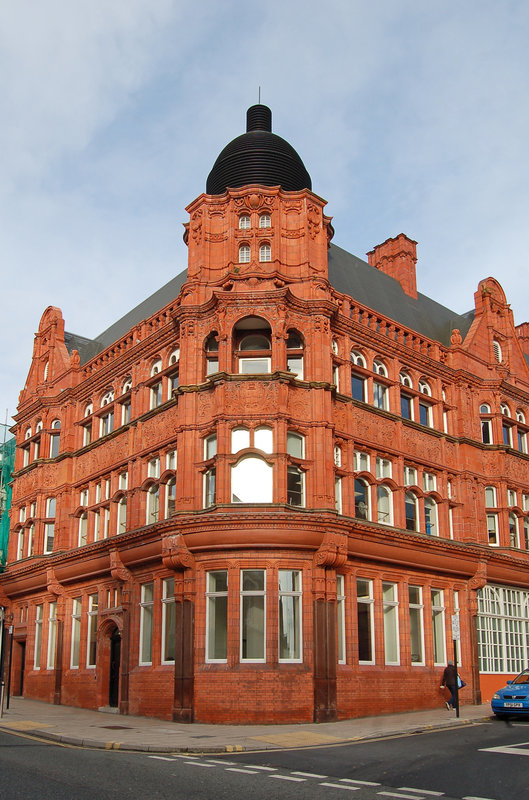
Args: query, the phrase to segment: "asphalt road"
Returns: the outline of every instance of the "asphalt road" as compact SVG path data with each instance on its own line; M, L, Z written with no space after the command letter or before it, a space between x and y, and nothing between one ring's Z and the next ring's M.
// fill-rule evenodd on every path
M529 723L506 724L493 722L456 729L353 744L296 750L197 757L160 755L63 747L24 737L0 732L0 797L4 800L113 800L124 798L156 800L234 799L269 800L332 800L352 796L359 800L431 800L436 797L452 800L483 798L487 800L525 800L529 795Z

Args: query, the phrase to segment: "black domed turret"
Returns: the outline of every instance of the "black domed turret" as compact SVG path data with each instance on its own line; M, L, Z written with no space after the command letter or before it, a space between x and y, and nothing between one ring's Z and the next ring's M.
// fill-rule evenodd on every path
M225 147L218 157L207 179L206 192L213 195L222 194L228 187L236 188L250 184L260 184L268 186L279 186L288 191L296 191L304 189L312 189L311 179L300 157L291 145L280 137L272 133L272 111L266 106L259 104L249 108L247 112L247 132L236 138Z

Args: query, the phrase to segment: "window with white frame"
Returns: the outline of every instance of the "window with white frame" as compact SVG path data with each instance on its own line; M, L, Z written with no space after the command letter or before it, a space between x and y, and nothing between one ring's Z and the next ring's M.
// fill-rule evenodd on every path
M359 352L353 349L350 353L351 365L352 365L351 378L351 394L354 399L362 402L366 402L366 381L365 376L354 371L354 366L363 368L361 369L366 369L366 362L364 356Z
M291 457L302 459L306 456L304 454L305 446L305 438L304 436L293 431L287 431L287 452Z
M417 470L413 467L405 464L404 469L404 486L412 486L417 485Z
M139 661L140 665L152 664L153 642L153 621L154 599L154 584L150 582L141 585L140 614L140 648Z
M261 214L259 218L259 228L267 228L271 227L271 218L269 214Z
M287 371L295 375L298 380L303 380L304 376L304 341L302 336L296 330L289 330L286 344L287 356Z
M114 413L112 409L107 412L100 417L100 438L109 434L113 431L114 423Z
M72 605L72 621L71 644L70 664L71 668L79 668L80 662L81 621L82 607L82 601L81 597L73 598Z
M393 523L392 492L390 488L383 484L377 485L377 520L379 524L388 525L392 525Z
M336 578L337 590L337 655L339 664L346 664L345 634L345 576L341 574L337 574Z
M436 491L437 486L436 479L436 474L424 471L423 474L423 488L425 492L429 492Z
M250 432L248 428L244 427L237 427L232 429L231 434L231 453L237 453L242 450L250 447Z
M218 335L216 331L213 331L207 338L204 346L206 357L206 376L214 374L219 371L219 346Z
M127 528L127 497L124 495L119 498L117 506L117 533L120 534L125 532Z
M424 426L431 427L433 426L433 415L432 408L431 404L419 401L419 423Z
M418 388L419 392L428 396L431 396L432 394L431 388L427 380L423 378L421 378L418 383Z
M54 458L59 455L60 447L60 436L61 424L60 420L57 419L53 421L51 426L52 432L50 435L50 458Z
M216 470L214 467L207 470L204 474L204 507L208 508L212 506L216 503Z
M354 502L354 514L357 519L366 520L370 519L369 485L366 481L355 477L354 484L354 491L355 495Z
M279 606L279 641L278 646L279 662L302 662L302 601L301 570L280 570L278 572Z
M119 488L120 489L126 491L128 488L128 473L125 471L119 474L118 484Z
M271 368L271 344L269 336L261 333L251 333L243 336L240 341L238 351L238 365L240 374L258 374L269 373Z
M384 410L388 410L389 406L388 397L388 391L387 386L374 380L373 385L373 403L374 407Z
M162 404L163 400L163 393L162 382L160 381L152 385L150 391L150 408L152 409L156 408Z
M180 348L176 347L172 352L170 355L169 360L168 362L170 366L179 363L180 357Z
M430 497L425 497L424 500L425 526L425 531L427 535L439 536L438 523L438 510L436 501Z
M405 516L406 530L413 531L418 531L418 499L414 492L409 491L405 493Z
M432 634L433 636L433 643L434 665L438 666L446 663L446 645L445 622L445 612L443 591L439 589L431 589Z
M254 456L248 456L241 459L231 467L231 503L271 503L273 499L273 467L261 458Z
M484 444L493 444L492 427L492 422L490 418L482 415L491 415L491 410L489 404L484 403L479 406L481 429L481 437Z
M391 460L377 456L376 461L376 475L377 479L390 478L392 477L392 464Z
M498 518L497 514L488 513L486 516L487 530L488 541L489 545L495 546L499 545L498 528Z
M87 544L88 526L88 514L86 511L81 514L79 518L78 529L78 545L79 547L83 546Z
M401 371L399 375L399 378L400 384L409 388L412 388L412 381L410 376L407 372L403 371Z
M24 541L25 537L23 527L18 531L17 552L17 557L16 555L17 560L21 560L24 556Z
M480 672L489 673L516 674L526 667L529 660L529 591L512 587L488 585L477 591L478 606L477 626L478 630L479 665Z
M384 363L379 359L375 359L373 362L373 372L378 375L382 376L387 377L387 369Z
M48 637L47 660L47 669L51 670L55 668L57 632L57 602L55 601L49 602L48 629Z
M175 592L175 582L174 577L163 579L162 584L162 644L161 663L174 663L175 659L175 635L176 615Z
M496 499L496 488L493 486L487 486L485 489L485 503L486 507L494 508L497 504Z
M289 466L287 469L287 503L293 506L304 507L305 503L305 476L303 471L299 468L295 466Z
M160 476L160 460L158 456L154 458L149 460L148 465L148 477L159 478Z
M398 584L383 581L382 586L383 616L384 622L384 640L385 662L388 665L398 665L400 661L399 636L399 627L398 610L399 606L398 595Z
M166 469L169 470L176 471L177 467L177 450L175 449L166 453Z
M273 452L273 432L271 428L267 426L260 426L254 430L253 435L255 448L269 454Z
M204 459L208 460L216 456L217 452L217 438L216 434L208 435L204 440Z
M113 402L114 400L114 389L110 389L105 392L101 399L101 407L105 406Z
M512 489L508 489L507 493L508 503L509 506L516 506L517 504L517 498L516 491Z
M340 467L342 466L342 453L341 449L339 445L335 445L334 448L334 462L335 466Z
M34 657L33 666L34 670L40 670L42 642L43 618L43 605L41 604L36 605L35 630Z
M150 486L147 492L146 522L148 524L158 522L159 518L159 484L155 484Z
M503 362L502 361L502 351L500 343L495 339L494 339L492 343L493 347L493 353L495 360L499 363Z
M163 367L161 359L156 359L151 366L151 370L150 373L151 377L152 377L161 372Z
M251 220L249 215L241 215L239 218L239 229L244 230L250 229L251 225Z
M339 476L335 476L335 508L338 514L342 514L342 480Z
M424 664L424 634L423 613L424 609L422 595L422 586L408 586L409 598L409 619L410 633L411 659L412 665L420 665Z
M259 262L271 262L271 247L269 243L262 243L259 248Z
M227 662L227 617L228 595L228 570L218 570L207 573L206 586L206 662Z
M239 263L249 263L251 259L250 245L246 244L239 245Z
M355 450L353 458L353 467L355 472L368 472L370 468L370 458L369 454L364 452Z
M248 662L265 662L266 620L266 577L265 570L257 569L243 569L241 573L240 614L241 612L240 633L241 638L240 645L240 660Z
M520 543L519 540L518 517L513 513L510 513L508 518L509 524L509 546L515 548L519 548Z
M90 594L88 598L88 606L87 647L86 665L88 668L92 668L96 666L97 647L97 634L98 612L98 593Z
M166 501L165 518L168 518L174 515L176 511L176 478L171 478L167 481L166 488Z
M373 581L361 578L357 578L357 627L358 655L359 663L368 664L374 663L374 630L373 607L374 603L373 590Z

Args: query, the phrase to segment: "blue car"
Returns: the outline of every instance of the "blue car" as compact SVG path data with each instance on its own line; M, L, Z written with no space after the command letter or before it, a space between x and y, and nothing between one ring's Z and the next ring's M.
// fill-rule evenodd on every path
M501 689L493 695L491 703L492 710L498 718L504 717L508 715L529 715L529 669L524 669L516 678L507 681L507 686Z

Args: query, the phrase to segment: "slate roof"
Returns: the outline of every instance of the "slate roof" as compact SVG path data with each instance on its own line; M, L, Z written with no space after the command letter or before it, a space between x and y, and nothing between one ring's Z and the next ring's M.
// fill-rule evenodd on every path
M332 243L329 252L329 280L334 289L349 295L358 302L427 337L448 346L452 329L458 328L464 340L473 320L474 311L459 315L419 292L417 299L409 297L403 290L398 281L373 267L366 262ZM65 342L70 354L73 349L79 350L81 363L85 363L126 334L130 329L162 308L177 297L188 273L183 271L92 340L72 333L65 333Z

